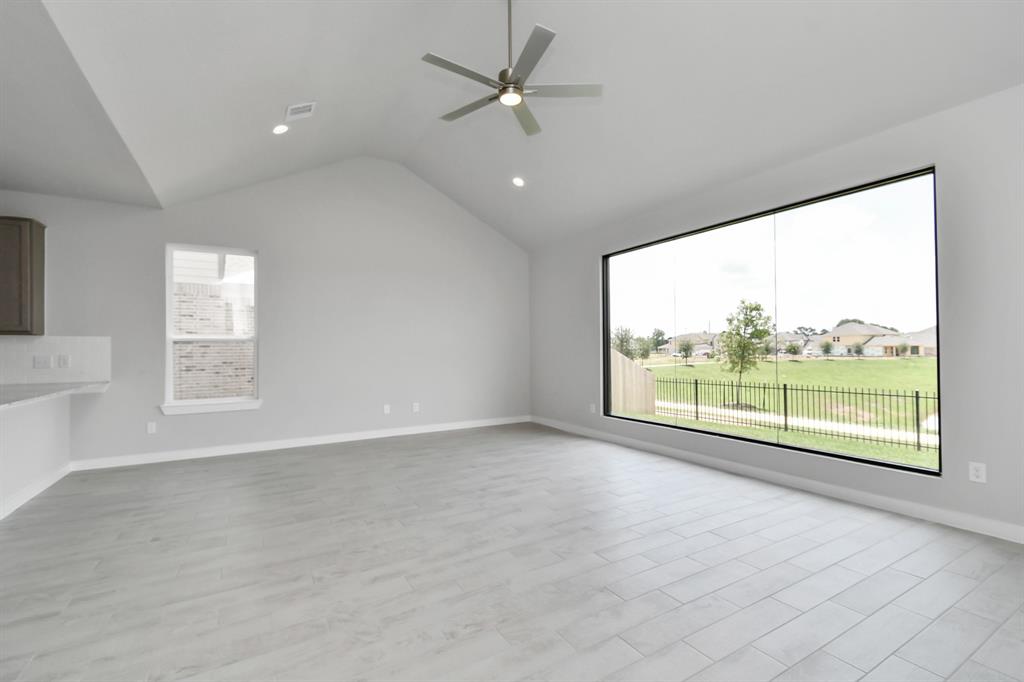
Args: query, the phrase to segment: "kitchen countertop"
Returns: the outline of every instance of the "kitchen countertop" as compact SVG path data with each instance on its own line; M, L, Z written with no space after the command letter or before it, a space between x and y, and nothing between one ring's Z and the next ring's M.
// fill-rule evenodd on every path
M84 393L97 393L106 391L110 382L76 382L72 383L45 383L23 384L0 384L0 410L71 394Z

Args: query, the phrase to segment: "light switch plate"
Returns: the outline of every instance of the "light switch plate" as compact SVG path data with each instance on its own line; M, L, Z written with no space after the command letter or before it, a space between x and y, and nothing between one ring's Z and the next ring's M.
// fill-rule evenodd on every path
M986 464L977 462L969 462L969 480L973 482L982 483L987 483L987 469Z
M418 402L413 402L412 405L412 412L415 413L419 413L420 411L420 403Z
M390 404L384 404L383 407L383 414L388 416L391 412L391 408Z
M57 368L69 368L71 365L71 360L69 355L65 354L59 354L57 357Z
M33 358L33 369L51 369L53 366L53 357L50 355L35 355Z
M154 421L148 421L147 424L147 434L151 435L157 433L157 423Z

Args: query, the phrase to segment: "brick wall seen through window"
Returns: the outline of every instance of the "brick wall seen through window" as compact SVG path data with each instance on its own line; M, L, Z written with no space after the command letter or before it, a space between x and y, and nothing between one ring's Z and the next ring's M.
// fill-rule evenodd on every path
M170 347L169 360L171 364L169 399L179 401L256 397L256 351L255 256L248 254L188 247L171 249L169 285L172 289L169 304Z

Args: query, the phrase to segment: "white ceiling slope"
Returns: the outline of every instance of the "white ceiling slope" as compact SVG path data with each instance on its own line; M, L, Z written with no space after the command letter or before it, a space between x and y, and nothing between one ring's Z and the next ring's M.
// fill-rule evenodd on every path
M0 0L0 188L156 206L158 202L146 179L89 85L43 6L36 1Z
M544 131L529 139L520 132L511 113L496 104L452 124L437 120L441 114L485 94L484 87L421 62L428 50L495 76L505 60L504 3L500 0L368 0L248 2L46 0L45 6L93 90L162 204L172 204L363 154L397 160L519 243L529 247L715 182L748 174L1024 82L1024 1L976 0L937 2L844 1L808 3L776 1L517 0L514 7L514 50L517 54L534 22L544 24L559 34L533 75L536 82L601 81L606 94L598 100L535 100L530 103ZM317 100L317 113L281 137L269 134L289 103ZM527 178L527 188L516 191L508 181L515 174ZM23 66L38 81L34 64Z

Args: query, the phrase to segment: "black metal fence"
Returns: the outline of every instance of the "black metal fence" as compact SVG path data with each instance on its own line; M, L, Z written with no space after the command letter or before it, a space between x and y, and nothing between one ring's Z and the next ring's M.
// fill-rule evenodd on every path
M782 430L925 449L938 449L939 407L938 396L936 392L849 388L795 384L742 383L732 381L676 378L657 378L656 383L656 410L658 415L714 423Z

